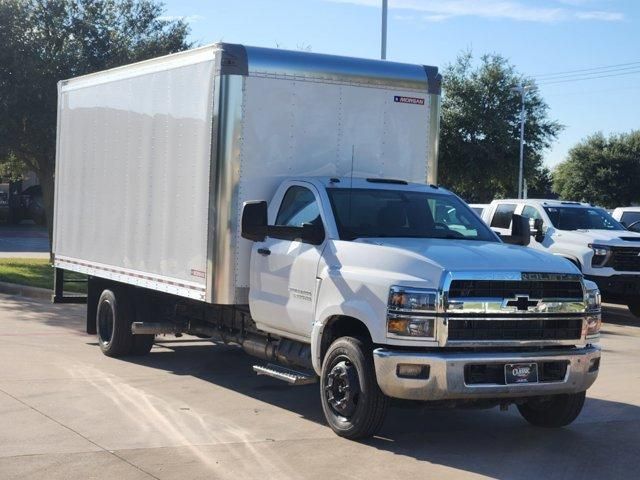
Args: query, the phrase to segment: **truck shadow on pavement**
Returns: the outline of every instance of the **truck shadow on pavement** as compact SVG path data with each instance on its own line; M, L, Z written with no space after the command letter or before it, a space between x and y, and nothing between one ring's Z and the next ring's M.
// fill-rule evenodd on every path
M640 468L640 457L637 453L637 446L640 441L640 408L634 405L592 398L588 398L582 415L574 424L563 429L546 429L531 427L519 415L514 405L506 413L495 408L488 410L432 409L416 404L393 402L383 428L377 437L361 442L359 448L367 447L424 462L441 465L498 478L573 478L584 475L596 478L632 478ZM251 370L252 365L259 362L248 356L239 347L220 345L194 344L189 340L158 342L149 356L127 359L134 363L171 372L177 375L190 375L222 387L286 410L322 425L326 425L319 400L319 384L294 387L267 377L257 377Z
M370 469L376 469L376 462L392 462L397 458L398 476L411 471L404 460L454 468L458 470L502 479L615 478L637 478L640 470L640 409L637 405L615 401L617 395L623 394L628 399L637 388L637 370L632 363L614 361L611 365L604 363L603 368L609 369L606 376L600 380L608 388L595 388L601 398L588 398L583 413L575 423L564 429L550 430L531 427L521 418L513 406L505 413L498 410L436 410L399 402L393 403L380 434L372 439L356 443L336 439L336 443L321 443L343 462L371 459ZM123 361L180 376L189 376L287 411L327 428L320 442L332 437L323 417L317 385L293 387L271 378L255 376L251 366L262 361L249 357L239 347L219 344L191 337L159 337L150 354L144 357L128 357ZM101 355L94 338L84 333L84 314L82 306L61 306L3 295L3 308L8 312L28 311L41 323L78 336L78 341L92 346L96 356ZM631 327L640 328L633 317L627 314L619 321ZM450 471L431 478L457 478ZM321 456L328 451L313 452L314 446L308 454ZM609 390L614 381L625 382ZM637 340L636 334L630 331L630 340ZM23 335L38 334L40 328ZM413 478L409 472L405 478Z

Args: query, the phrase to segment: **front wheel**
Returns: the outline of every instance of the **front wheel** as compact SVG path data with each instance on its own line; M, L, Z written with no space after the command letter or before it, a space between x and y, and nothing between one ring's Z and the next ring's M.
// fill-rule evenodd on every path
M585 401L586 391L573 394L563 394L531 399L522 405L518 405L518 409L521 415L531 424L535 426L551 428L557 428L566 426L573 422L579 415L583 407Z
M338 435L350 439L357 439L370 437L376 434L383 424L388 405L388 399L381 391L377 384L371 351L362 339L351 337L343 337L334 341L329 348L323 362L320 386L321 401L325 417L333 431Z
M640 302L632 302L627 305L630 312L636 317L640 317Z

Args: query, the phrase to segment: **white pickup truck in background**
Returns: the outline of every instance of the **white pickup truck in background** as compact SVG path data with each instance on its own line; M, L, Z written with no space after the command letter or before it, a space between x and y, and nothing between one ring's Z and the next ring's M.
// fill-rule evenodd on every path
M65 269L88 274L87 332L97 334L101 351L115 357L149 353L157 334L191 334L241 345L245 351L269 363L255 365L255 371L295 384L319 381L322 407L331 429L346 438L361 438L375 434L383 423L390 398L417 400L433 405L490 406L515 404L526 420L535 425L558 427L571 423L581 411L586 394L599 372L600 295L597 288L564 259L501 241L460 198L436 185L440 79L435 67L219 44L63 82L60 86L54 239L57 299L61 301ZM504 239L523 245L530 240L527 220L516 216L512 233Z
M636 206L630 207L619 207L615 209L612 213L612 217L616 220L622 225L629 230L640 234L640 207Z
M483 220L495 231L501 234L508 234L511 224L511 215L517 214L530 219L532 240L529 246L537 250L546 251L565 258L575 265L584 276L597 284L605 301L627 305L629 309L635 316L640 317L640 234L627 229L603 209L585 203L555 200L528 199L524 200L503 199L493 201L490 207L483 213Z

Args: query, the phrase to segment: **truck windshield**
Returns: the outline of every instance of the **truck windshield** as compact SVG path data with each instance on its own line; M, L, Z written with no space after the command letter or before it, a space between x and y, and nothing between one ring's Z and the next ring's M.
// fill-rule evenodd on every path
M499 241L482 221L472 212L470 208L455 196L423 192L396 190L327 188L328 193L341 239L346 240L369 237L397 237L438 238L495 241Z
M598 208L578 207L544 207L554 227L560 230L598 229L603 230L624 230L624 227L611 217L608 213L603 210Z

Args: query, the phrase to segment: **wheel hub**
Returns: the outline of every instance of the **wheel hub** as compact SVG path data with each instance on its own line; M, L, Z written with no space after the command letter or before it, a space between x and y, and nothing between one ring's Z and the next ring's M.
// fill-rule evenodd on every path
M341 360L335 364L327 376L325 387L325 394L330 406L340 415L347 417L351 416L355 411L360 391L359 380L357 371L354 365L347 360Z

